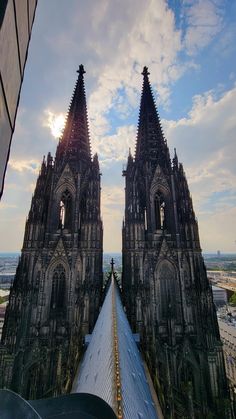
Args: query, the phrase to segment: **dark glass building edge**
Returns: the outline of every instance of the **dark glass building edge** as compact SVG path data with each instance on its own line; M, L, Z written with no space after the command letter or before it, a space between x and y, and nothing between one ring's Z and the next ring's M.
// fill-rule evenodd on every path
M20 4L15 0L2 0L0 3L0 35L4 25L4 20L7 16L8 8L13 7L13 13L14 25L11 32L7 32L8 36L16 37L17 46L15 56L13 57L15 70L14 78L9 82L8 75L11 73L12 69L10 65L4 69L4 62L10 57L2 53L0 60L3 64L0 69L0 91L1 95L0 100L0 125L1 139L0 148L5 155L6 155L1 163L4 169L0 171L0 199L3 193L5 177L7 168L7 164L9 159L13 133L15 127L15 123L20 97L21 88L23 80L25 66L28 54L29 40L30 42L32 28L34 21L37 4L37 0L28 0L25 5ZM23 13L24 5L27 6L27 16L24 17ZM27 26L23 20L25 17L27 20ZM11 95L15 96L15 100L10 97ZM2 43L9 41L3 39ZM4 77L4 73L7 73L7 77ZM9 103L12 99L13 104ZM8 82L9 86L5 86ZM10 40L14 43L13 39ZM4 50L4 44L2 49Z
M2 24L4 17L7 4L8 0L1 0L0 5L0 29L1 29Z
M31 401L32 400L27 401L17 394L9 390L0 390L0 414L2 419L44 419L48 418L61 419L116 419L116 416L110 406L103 400L95 395L83 393L77 394L65 395L53 398L43 399Z

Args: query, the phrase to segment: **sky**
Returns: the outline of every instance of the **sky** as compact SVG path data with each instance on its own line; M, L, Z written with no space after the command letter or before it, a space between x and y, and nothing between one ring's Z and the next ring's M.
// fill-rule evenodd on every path
M134 151L136 136L142 81L141 73L144 65L148 66L152 88L171 155L176 147L179 160L183 163L193 200L194 208L199 224L201 245L204 252L236 252L236 138L236 0L127 0L39 0L37 8L24 79L3 196L0 206L0 252L19 251L22 246L25 223L43 155L50 151L54 154L77 77L76 71L81 63L86 67L85 81L92 152L98 153L102 175L102 216L104 224L104 252L121 252L121 229L124 210L124 182L122 171L126 164L129 147Z

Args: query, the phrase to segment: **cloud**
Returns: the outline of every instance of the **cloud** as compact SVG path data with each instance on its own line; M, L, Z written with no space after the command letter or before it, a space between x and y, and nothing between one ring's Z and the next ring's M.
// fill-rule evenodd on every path
M122 118L129 116L137 106L139 100L142 80L140 75L144 65L151 66L154 93L159 92L159 102L168 107L170 103L171 90L170 85L180 78L189 69L195 68L196 64L191 60L184 60L178 56L183 50L184 46L181 39L181 31L176 29L174 12L169 8L165 0L136 0L134 13L134 0L113 1L101 0L98 7L94 1L89 0L85 3L81 1L72 1L70 6L73 18L66 30L60 27L60 31L55 31L53 35L47 36L47 44L52 52L63 65L52 66L48 79L53 81L57 71L60 86L64 84L68 73L68 64L72 60L71 51L76 51L75 62L79 56L79 62L84 62L85 69L89 70L89 86L86 80L86 89L88 93L88 110L94 136L106 135L111 129L111 124L109 118L109 112L113 112ZM124 99L122 104L119 100L122 95ZM65 10L65 20L69 12ZM54 109L52 102L50 109ZM45 28L46 34L49 29Z
M188 65L182 66L177 57L181 49L181 33L175 29L174 15L163 0L155 1L137 1L136 12L133 14L133 1L128 0L123 8L119 6L114 14L114 5L104 8L103 16L99 19L99 23L96 27L97 33L96 41L93 42L94 49L99 56L100 52L100 42L99 35L103 36L101 50L104 57L104 63L99 63L97 76L98 80L97 87L89 97L89 114L93 115L93 131L104 135L110 126L105 123L107 113L112 110L119 112L121 107L117 99L120 95L121 88L123 93L127 113L137 106L141 85L141 78L140 74L144 65L151 66L154 80L158 80L160 99L164 103L168 103L170 92L168 84L181 76ZM104 27L108 29L104 44ZM110 24L111 14L113 23L111 28Z
M235 254L236 246L235 248L236 240L235 222L236 216L236 207L227 208L225 205L224 208L217 211L217 212L208 214L200 218L200 234L201 242L203 245L203 250L215 253L218 249L222 251L234 252Z
M22 172L26 170L36 174L39 171L40 163L39 161L34 159L32 160L20 160L10 159L9 163L9 167L14 170L17 171Z
M186 26L186 30L184 38L184 43L186 47L187 51L189 55L193 55L197 53L201 49L207 46L214 38L223 28L224 24L224 1L206 0L188 0L184 1L182 10L183 16L182 16Z
M230 230L229 221L224 220L228 213L232 222L230 235L225 231L225 237L221 237L225 250L235 251L231 235L236 235L235 226L233 220L234 208L236 204L236 168L235 164L236 146L235 140L236 124L235 116L236 100L236 86L217 98L214 91L209 91L202 95L198 95L193 98L193 105L187 117L176 121L163 121L164 129L170 148L176 147L180 157L183 162L193 199L195 210L198 217L202 233L202 241L204 249L209 249L210 244L217 243L219 235L223 233L222 226L226 224ZM221 225L217 224L221 218ZM207 219L212 221L208 224Z
M104 250L109 252L116 251L121 251L121 235L122 221L124 214L124 187L116 183L111 184L113 185L109 185L102 186L101 196L102 200L101 209L104 226Z
M127 158L130 147L134 152L134 147L136 135L136 127L133 125L129 125L125 126L118 127L113 135L97 136L93 142L93 150L98 153L101 166L111 166L116 161L121 161L125 162Z

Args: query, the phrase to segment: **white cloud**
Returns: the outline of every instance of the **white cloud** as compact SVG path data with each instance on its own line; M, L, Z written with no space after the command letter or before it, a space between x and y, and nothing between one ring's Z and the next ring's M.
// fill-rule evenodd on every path
M35 159L31 159L27 160L28 159L22 160L10 159L9 164L9 168L10 168L16 171L22 172L26 170L36 174L39 171L40 163L39 161Z
M101 191L102 201L101 209L104 226L104 250L112 252L113 251L121 251L121 235L122 219L124 215L124 187L114 183L115 184L103 186Z
M151 66L154 80L158 80L160 99L164 103L168 104L170 92L168 84L179 78L187 68L187 64L181 65L177 58L181 48L181 33L175 29L174 15L163 0L153 1L137 1L136 10L133 14L133 1L129 0L125 2L125 8L117 7L114 15L114 4L104 9L103 18L99 20L101 27L97 27L98 33L93 47L99 56L101 50L97 47L100 43L99 34L103 37L102 51L106 59L98 67L98 86L89 97L89 114L93 116L93 131L104 134L109 128L109 124L105 123L107 112L113 108L119 112L120 104L116 101L120 94L118 90L122 88L125 96L126 112L128 112L127 102L131 107L137 107L141 86L141 78L140 74L144 65ZM104 36L102 26L109 28L104 44ZM111 13L113 24L110 28Z
M219 249L226 252L236 252L236 232L235 227L236 211L236 207L227 208L225 205L224 208L219 208L221 209L214 213L207 214L201 217L199 221L200 227L200 234L201 242L203 247L203 251L214 252L214 253Z
M236 126L235 114L236 104L236 87L231 90L223 93L221 97L217 99L212 91L196 96L193 100L193 105L187 118L183 118L177 121L163 121L164 131L168 140L170 148L176 147L180 157L183 162L193 199L195 210L199 220L203 248L213 250L212 244L222 242L222 248L228 251L235 251L232 236L236 235L236 227L233 221L234 207L236 203L236 168L235 164L236 146L235 138ZM225 237L222 231L225 224ZM221 233L221 241L218 240Z
M136 128L133 124L129 126L123 126L119 127L113 135L102 136L96 137L92 144L93 146L93 150L99 154L99 160L103 166L111 165L114 161L120 161L126 162L128 154L130 147L134 151L135 140L136 136Z
M184 43L187 49L187 52L191 55L195 54L201 49L207 46L222 29L224 24L223 16L224 18L224 1L206 0L189 0L184 2L183 9L183 18L186 22L187 27L184 39Z

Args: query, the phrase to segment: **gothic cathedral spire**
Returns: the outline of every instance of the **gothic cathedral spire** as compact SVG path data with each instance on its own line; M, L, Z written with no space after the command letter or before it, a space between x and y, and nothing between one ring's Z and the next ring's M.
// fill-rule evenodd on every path
M80 64L78 72L78 77L72 97L69 108L66 121L65 128L58 147L58 154L64 154L64 158L69 159L74 159L75 157L86 160L91 160L91 153L89 133L86 99L84 81L84 74L86 73L82 64Z
M2 341L6 356L1 356L0 387L7 386L29 399L53 396L69 392L82 351L83 336L92 331L98 314L102 289L102 224L100 210L100 172L97 154L91 160L84 81L84 67L80 65L78 78L71 102L64 132L59 143L55 160L49 152L47 159L43 161L32 199L30 211L26 222L23 246L6 313Z
M136 154L135 156L137 161L149 161L154 166L158 162L162 165L168 165L170 161L168 148L165 141L158 113L155 104L148 76L149 76L148 68L145 66L142 73L143 77L143 82L141 100L139 116L138 131L136 146Z
M192 201L182 164L179 164L176 152L171 164L168 148L162 132L160 121L155 105L148 77L148 69L144 66L143 75L143 85L139 118L137 143L135 160L129 155L126 169L123 173L126 181L125 190L125 217L123 225L123 295L127 314L134 332L139 332L141 336L141 346L144 353L166 418L201 418L211 416L225 418L230 417L227 408L220 408L219 399L226 407L228 395L222 348L213 300L211 287L208 280L200 246L197 221L194 213Z

